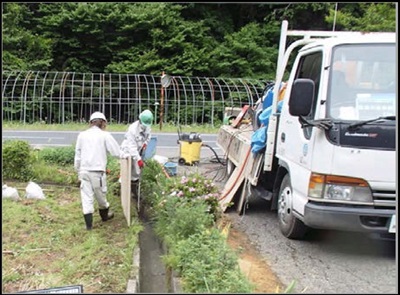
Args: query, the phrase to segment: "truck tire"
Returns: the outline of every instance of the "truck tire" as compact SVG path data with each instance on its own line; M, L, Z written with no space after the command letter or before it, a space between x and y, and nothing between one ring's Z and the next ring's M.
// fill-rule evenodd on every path
M294 216L292 206L293 199L292 188L289 174L286 174L284 177L280 187L278 198L277 210L279 225L282 234L286 237L290 239L303 239L308 229L308 227L300 220Z

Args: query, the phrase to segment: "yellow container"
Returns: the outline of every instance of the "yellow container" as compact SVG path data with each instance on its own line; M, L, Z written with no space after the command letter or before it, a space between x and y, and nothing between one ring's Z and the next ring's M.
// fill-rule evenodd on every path
M180 146L180 153L179 164L182 164L191 165L199 163L200 157L200 150L202 145L202 141L185 141L179 140Z

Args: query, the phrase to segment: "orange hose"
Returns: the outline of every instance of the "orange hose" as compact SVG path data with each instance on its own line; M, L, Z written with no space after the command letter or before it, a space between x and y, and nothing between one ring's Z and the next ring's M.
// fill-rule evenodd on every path
M227 196L232 190L234 186L239 178L239 177L242 173L242 172L245 167L245 163L246 165L249 156L250 154L251 148L250 146L246 154L245 161L244 160L243 164L240 169L240 173L239 173L237 178L235 182L233 182L233 184L227 191L224 195L220 196L221 197L217 200L222 200L227 197Z

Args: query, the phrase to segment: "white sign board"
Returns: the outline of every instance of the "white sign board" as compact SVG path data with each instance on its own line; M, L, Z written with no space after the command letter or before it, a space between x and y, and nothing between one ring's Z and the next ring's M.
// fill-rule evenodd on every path
M131 157L129 157L125 159L120 159L120 166L121 172L120 170L121 184L121 203L124 215L127 221L128 227L130 226L131 222L131 160L132 162Z

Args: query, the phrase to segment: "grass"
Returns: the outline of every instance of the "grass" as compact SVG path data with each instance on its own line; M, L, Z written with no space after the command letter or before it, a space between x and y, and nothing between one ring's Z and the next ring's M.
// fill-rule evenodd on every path
M2 121L2 130L31 130L42 131L40 130L49 131L80 131L84 130L88 127L88 123L75 123L53 124L47 124L38 122L29 124L27 123L25 124L20 122L10 121ZM180 125L179 129L180 128L183 133L194 132L202 134L214 134L218 132L220 126L212 126L209 124L202 125ZM178 126L171 124L163 124L161 130L159 124L152 126L152 133L158 133L162 132L167 133L177 133ZM114 132L123 132L127 131L129 124L121 124L109 123L107 126L107 131Z
M128 228L118 196L107 197L115 214L114 219L103 223L97 211L94 215L94 227L92 231L86 231L81 209L79 188L75 186L40 185L44 190L46 200L24 199L24 189L28 183L7 181L7 185L18 189L21 200L2 199L2 293L11 293L29 290L34 290L60 287L70 285L83 285L84 293L125 293L128 279L132 277L132 256L133 250L138 244L137 238L142 226L136 218L132 218L133 224Z
M26 198L24 193L28 183L28 178L19 178L25 181L17 181L7 174L3 174L3 183L18 190L19 200L2 198L2 293L11 293L60 287L71 285L82 285L84 293L122 293L126 291L128 281L135 273L132 256L134 249L138 247L138 235L143 227L132 209L131 226L128 228L121 204L118 179L119 169L119 159L110 157L107 164L109 169L107 198L116 217L109 221L102 222L98 212L98 206L96 201L92 232L86 230L81 205L79 185L77 174L72 165L74 156L73 147L64 148L45 148L41 150L31 150L27 152L34 159L32 166L34 173L28 177L41 187L45 195L45 200ZM26 158L28 154L15 156L17 150L22 148L17 139L7 147L3 146L4 156L6 160L5 167L11 163L19 163L19 157ZM27 168L22 164L22 170Z

